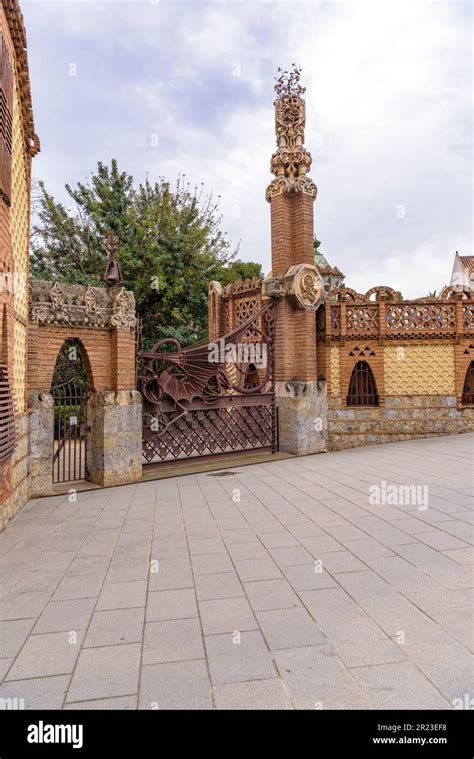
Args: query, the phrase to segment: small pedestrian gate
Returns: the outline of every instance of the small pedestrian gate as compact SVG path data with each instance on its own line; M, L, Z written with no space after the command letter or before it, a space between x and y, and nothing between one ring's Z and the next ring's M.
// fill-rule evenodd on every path
M156 343L151 350L138 352L138 386L143 398L142 454L148 464L187 461L191 458L205 458L251 451L274 452L278 449L276 410L274 392L274 345L276 310L273 300L266 305L231 332L211 343L185 348L175 339L165 338Z
M90 392L84 359L79 342L71 339L65 341L58 355L54 371L51 390L54 400L53 468L53 483L67 482L86 478L87 404Z

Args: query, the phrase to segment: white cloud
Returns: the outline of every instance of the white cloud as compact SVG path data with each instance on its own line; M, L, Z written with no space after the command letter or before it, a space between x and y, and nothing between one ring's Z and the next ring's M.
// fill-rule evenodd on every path
M314 158L312 175L319 188L315 218L322 251L346 273L348 284L364 291L376 284L389 284L412 298L442 287L449 279L454 251L472 252L471 208L471 123L470 6L459 2L314 2L310 0L269 2L162 0L157 6L148 2L23 2L28 34L35 115L44 150L34 163L34 176L42 177L57 195L64 183L83 179L100 159L118 158L122 167L139 178L185 173L192 184L206 183L206 188L220 194L225 228L232 240L242 239L241 256L270 267L270 211L263 194L270 179L269 160L274 149L272 87L277 66L302 65L307 103L306 143ZM74 83L65 79L64 68L69 60L78 60L90 79ZM153 150L149 137L159 134L159 147ZM403 219L396 210L404 206Z

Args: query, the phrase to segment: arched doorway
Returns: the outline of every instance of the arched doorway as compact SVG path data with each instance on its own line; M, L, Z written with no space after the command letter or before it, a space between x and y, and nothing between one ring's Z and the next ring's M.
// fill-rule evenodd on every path
M86 441L88 429L87 420L87 405L90 394L90 388L85 355L80 340L72 338L64 342L58 354L53 375L51 390L54 400L53 466L53 483L60 483L86 479Z

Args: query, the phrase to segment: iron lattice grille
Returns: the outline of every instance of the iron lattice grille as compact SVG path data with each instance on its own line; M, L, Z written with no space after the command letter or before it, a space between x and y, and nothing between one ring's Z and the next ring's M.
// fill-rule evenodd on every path
M63 346L57 358L51 391L54 399L53 469L53 482L58 483L86 479L87 402L90 394L85 365L80 346L76 341L68 340Z
M138 352L138 386L143 398L143 420L142 453L148 463L184 459L257 449L277 450L277 428L273 376L273 349L275 322L275 307L271 301L230 332L213 343L183 349L175 340L163 339L148 352ZM165 345L176 348L173 352L164 352L157 349ZM217 359L214 352L217 344L219 352ZM255 356L264 361L253 360Z
M265 404L256 406L228 407L213 409L193 409L175 422L178 412L163 412L160 417L161 424L165 431L157 435L145 421L142 452L145 459L150 462L158 458L162 461L169 459L176 459L272 447L273 439L273 403L270 397Z
M474 405L474 362L471 361L466 373L463 389L462 398L462 405Z
M374 378L371 369L367 362L363 361L359 361L354 368L351 377L347 398L347 406L378 406L378 396Z
M14 406L13 398L8 375L8 367L4 364L0 364L0 463L5 462L13 454L16 444L16 430Z

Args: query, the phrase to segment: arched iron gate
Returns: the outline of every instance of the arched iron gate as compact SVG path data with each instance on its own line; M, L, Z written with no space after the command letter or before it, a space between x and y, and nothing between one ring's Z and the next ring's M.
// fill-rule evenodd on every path
M274 389L274 348L276 309L273 301L268 301L266 305L236 328L214 342L183 349L175 339L167 338L156 343L150 351L138 351L138 387L143 399L142 455L148 464L187 461L250 451L275 452L278 448L278 428Z
M57 357L51 390L54 400L53 470L53 483L58 483L86 479L86 473L87 403L90 395L90 391L84 358L79 341L71 339L65 341Z

